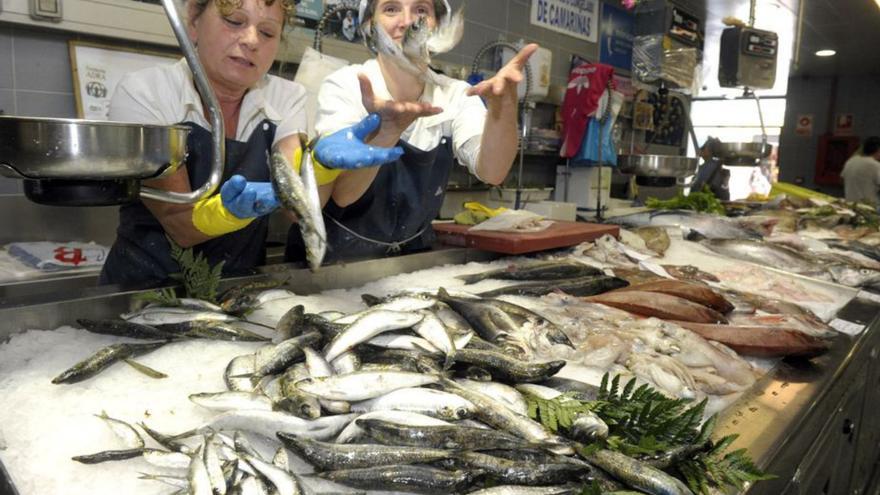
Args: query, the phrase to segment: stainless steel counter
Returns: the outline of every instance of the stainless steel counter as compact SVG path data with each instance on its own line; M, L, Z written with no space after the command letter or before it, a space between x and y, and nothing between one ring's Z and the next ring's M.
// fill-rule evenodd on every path
M746 491L750 494L763 495L875 494L878 489L877 469L880 458L880 416L876 411L880 406L880 305L855 298L837 314L838 318L867 326L857 337L839 336L828 354L807 362L803 361L782 362L758 382L734 404L722 413L714 436L719 437L735 433L741 435L732 448L746 448L759 466L779 478L758 483Z
M863 333L853 338L841 335L827 355L810 361L783 361L720 415L715 437L736 433L740 436L734 447L746 447L759 466L779 477L775 480L761 482L743 492L750 494L854 494L877 495L870 489L880 453L880 416L875 410L880 404L880 306L857 298L841 311L837 317L868 326ZM273 265L262 268L262 273L252 277L224 280L224 286L263 279L288 280L288 286L297 293L306 294L337 288L354 287L392 275L448 264L456 264L494 259L496 255L465 249L448 249L405 256L325 267L316 273L286 265ZM80 317L112 317L130 309L135 292L121 292L114 285L56 293L43 293L0 300L0 342L27 329L51 329L70 323ZM0 464L0 495L16 494Z

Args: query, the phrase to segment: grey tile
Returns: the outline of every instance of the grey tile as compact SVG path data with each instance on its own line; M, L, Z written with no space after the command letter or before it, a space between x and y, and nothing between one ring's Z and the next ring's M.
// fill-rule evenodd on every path
M13 90L0 89L0 114L11 115L16 115L15 100L15 96Z
M72 75L67 41L69 36L52 32L17 28L13 30L15 63L14 67L15 87L38 91L47 91L72 93Z
M7 178L5 177L0 177L0 194L23 194L22 184L21 180Z
M5 88L13 88L13 84L14 80L13 76L12 51L12 32L11 27L5 26L0 26L0 89Z
M17 90L15 93L17 106L17 114L24 116L71 118L76 118L75 100L73 94L65 94L43 93Z
M530 9L526 6L512 3L508 9L506 30L513 36L531 38Z
M504 30L507 19L507 11L508 7L506 1L485 1L471 2L466 6L466 20L478 23L498 29Z
M455 52L471 60L476 56L478 52L490 39L486 34L487 28L470 22L466 22L465 31L461 42L456 49Z

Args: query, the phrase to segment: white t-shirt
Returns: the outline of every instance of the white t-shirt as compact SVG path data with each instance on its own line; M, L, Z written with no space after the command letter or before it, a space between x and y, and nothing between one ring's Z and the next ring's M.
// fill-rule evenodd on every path
M442 114L416 119L402 134L401 139L411 146L424 151L430 151L437 147L444 138L452 138L454 156L476 176L476 154L464 152L463 147L469 140L482 135L487 109L478 96L467 96L466 91L471 87L465 82L438 75L446 84L427 83L421 100L443 109ZM318 109L315 126L317 134L322 136L355 124L368 115L363 103L357 74L364 73L370 79L375 96L382 99L393 99L389 92L377 60L372 58L362 65L351 65L338 70L326 78L320 88L318 96Z
M184 58L176 63L153 67L126 74L117 85L111 100L110 119L114 121L133 122L147 124L168 125L191 122L211 131L211 126L206 118L201 100L194 86L191 73ZM307 133L307 119L305 109L306 91L300 84L267 74L253 87L246 92L241 107L235 141L245 142L261 122L266 119L277 125L273 144L292 134Z
M847 161L840 175L844 178L845 196L847 201L858 202L865 202L874 205L880 205L880 201L878 201L878 191L880 191L880 162L869 156L855 155Z

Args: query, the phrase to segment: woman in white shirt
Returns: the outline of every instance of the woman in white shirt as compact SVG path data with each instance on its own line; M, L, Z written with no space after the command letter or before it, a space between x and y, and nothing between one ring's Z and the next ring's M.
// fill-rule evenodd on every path
M405 152L399 160L381 166L342 172L333 184L332 196L325 209L330 259L348 259L380 256L387 253L408 252L429 248L434 238L430 226L440 209L454 157L479 179L490 184L499 184L505 179L516 155L518 106L517 85L523 76L523 67L538 45L528 45L492 78L475 86L434 73L429 68L422 73L415 73L377 43L378 30L383 29L398 47L413 25L423 18L430 30L449 20L452 14L447 0L361 0L360 7L361 30L367 45L377 56L363 64L343 68L325 79L319 92L316 129L319 134L328 134L358 121L370 113L378 113L382 119L381 128L366 142L381 147L400 146ZM304 256L298 231L292 229L288 239L287 260L299 260Z
M180 269L170 255L170 240L183 247L192 247L213 265L223 262L223 273L230 274L247 270L264 263L268 220L265 216L278 206L270 181L268 159L272 149L278 149L288 157L293 157L307 128L304 110L305 90L298 84L267 74L277 54L284 25L293 19L295 0L187 0L188 30L222 113L226 136L226 161L220 193L192 205L181 205L145 200L121 207L117 238L102 271L101 282L129 285L160 282ZM150 186L172 191L187 192L204 183L210 174L212 153L212 133L201 98L193 83L191 71L182 59L176 64L151 68L129 74L119 83L112 98L110 116L113 120L163 125L184 124L192 128L187 143L187 162L172 176L151 181ZM371 149L372 163L383 163L388 157ZM323 194L328 197L331 188L324 181ZM364 146L362 142L355 142L351 146Z

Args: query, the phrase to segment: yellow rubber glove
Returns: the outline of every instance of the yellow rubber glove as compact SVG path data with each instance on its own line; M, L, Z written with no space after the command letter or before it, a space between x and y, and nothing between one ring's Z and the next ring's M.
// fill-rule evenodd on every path
M209 236L216 237L240 230L250 224L255 219L251 218L241 219L232 214L223 204L222 199L220 194L216 194L194 204L192 212L192 221L194 226L201 232Z
M494 209L484 205L478 202L473 201L464 203L463 207L468 210L475 212L482 213L486 215L490 218L495 216L508 210L507 208L503 207L494 208Z
M311 153L314 171L317 184L321 186L334 182L336 179L344 170L338 169L330 169L323 166L317 159L313 150ZM300 173L303 153L302 148L297 148L294 152L292 163L294 168L297 173Z

